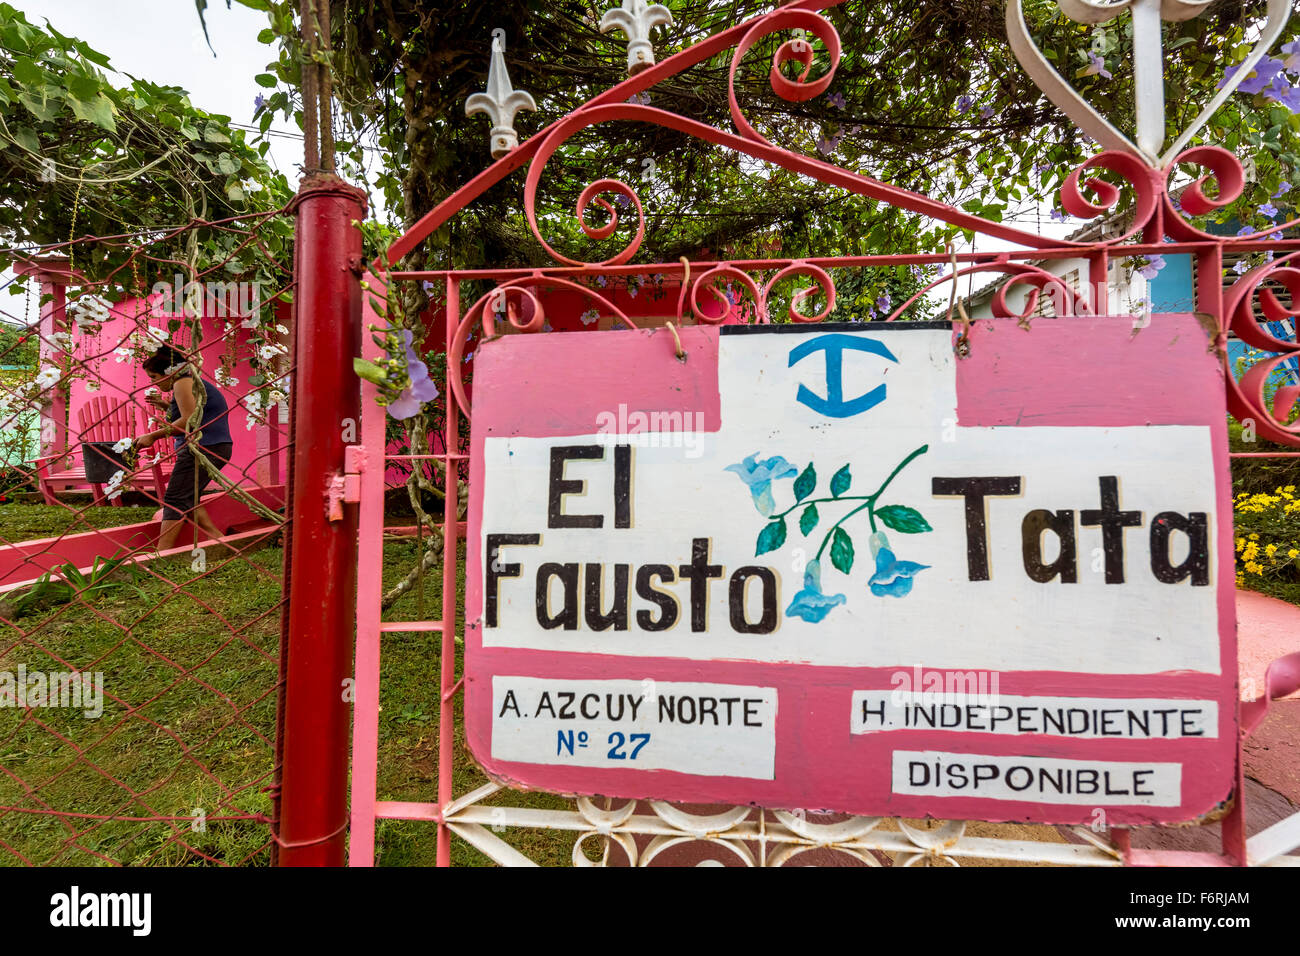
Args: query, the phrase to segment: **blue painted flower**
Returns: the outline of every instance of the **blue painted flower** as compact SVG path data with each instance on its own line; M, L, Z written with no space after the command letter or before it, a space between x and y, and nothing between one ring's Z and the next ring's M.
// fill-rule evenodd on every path
M398 333L402 343L406 361L409 384L402 392L398 399L390 403L387 408L388 414L397 420L404 420L418 414L422 405L437 398L440 393L436 385L430 378L427 367L424 362L420 360L413 347L413 333L409 330L402 330Z
M759 463L756 452L741 463L728 466L723 470L735 472L749 488L756 508L765 518L773 513L775 506L770 487L772 480L791 478L798 474L798 470L781 456L774 456Z
M822 593L820 582L820 567L818 561L813 560L806 566L804 578L804 587L796 593L785 613L787 617L799 617L808 622L817 623L824 619L831 609L848 601L844 594L827 595Z
M876 562L876 570L867 583L872 593L877 596L903 597L910 593L915 575L930 566L908 561L899 561L889 546L888 540L884 532L875 532L870 539L870 547Z

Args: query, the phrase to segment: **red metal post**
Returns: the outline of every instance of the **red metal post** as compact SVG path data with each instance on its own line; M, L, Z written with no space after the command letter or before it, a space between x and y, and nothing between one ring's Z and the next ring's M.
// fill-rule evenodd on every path
M284 721L277 743L280 783L279 866L343 865L345 859L350 710L344 694L344 680L351 675L355 609L357 518L354 507L343 508L341 520L331 521L327 512L328 490L344 470L344 420L360 420L360 388L351 366L361 344L360 232L355 224L365 217L365 195L335 177L321 174L304 181L296 200L296 221L295 428L291 462L292 506L291 540L286 555L287 626L282 637L288 647L282 688Z

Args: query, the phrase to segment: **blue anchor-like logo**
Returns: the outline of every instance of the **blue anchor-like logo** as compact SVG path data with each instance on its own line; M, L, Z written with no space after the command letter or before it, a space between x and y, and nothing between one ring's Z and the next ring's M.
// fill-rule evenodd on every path
M826 397L821 397L801 383L797 396L797 401L830 418L847 418L861 413L884 401L887 387L883 383L866 393L848 401L844 401L842 374L844 350L868 352L897 363L898 359L879 340L848 334L826 334L811 339L794 348L789 354L788 367L792 367L810 354L821 351L826 352Z

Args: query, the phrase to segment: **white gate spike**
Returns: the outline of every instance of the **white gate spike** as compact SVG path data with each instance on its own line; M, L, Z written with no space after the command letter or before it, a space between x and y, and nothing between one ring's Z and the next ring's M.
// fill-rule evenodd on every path
M603 34L615 29L622 31L628 37L628 49L627 64L629 75L634 75L654 65L654 53L649 39L651 30L658 25L670 26L675 23L670 11L662 4L648 4L643 0L623 0L621 8L610 8L603 15L598 28Z
M529 92L512 89L504 59L505 41L505 30L498 28L492 31L491 55L486 92L476 93L467 98L465 105L466 117L480 112L488 114L492 122L489 137L491 157L498 160L519 145L518 136L514 128L515 115L522 109L537 111L537 105Z

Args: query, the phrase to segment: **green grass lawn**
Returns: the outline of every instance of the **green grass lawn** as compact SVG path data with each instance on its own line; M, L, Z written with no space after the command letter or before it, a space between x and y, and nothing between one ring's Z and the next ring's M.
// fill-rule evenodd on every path
M56 809L94 815L189 817L200 807L209 817L202 832L182 822L180 834L195 853L168 839L178 831L165 822L77 821L73 830L48 812L0 812L0 861L97 865L105 861L160 864L268 862L267 827L254 821L217 818L269 812L275 714L282 550L267 546L236 561L213 561L205 575L195 574L184 559L153 563L153 573L84 602L47 608L0 626L0 671L81 669L105 674L105 712L96 720L66 709L0 707L0 802L34 811ZM393 634L383 637L378 793L379 799L437 801L440 634ZM1233 464L1236 491L1280 499L1259 511L1237 509L1237 535L1258 534L1259 550L1275 545L1264 574L1243 573L1240 584L1300 605L1300 560L1285 559L1289 548L1300 548L1300 512L1286 512L1288 498L1273 492L1300 483L1300 460L1238 460ZM150 519L153 508L85 508L78 516L61 507L10 504L0 507L0 538L13 541ZM377 828L376 857L380 865L426 865L435 862L435 825L385 820ZM510 828L501 837L541 864L568 865L574 833ZM387 621L439 618L442 574L436 568L425 576L423 592L412 591L384 616ZM464 745L460 694L455 698L456 738L453 784L457 796L487 782ZM415 563L416 544L409 538L386 542L383 578L390 587ZM507 791L487 801L560 810L571 802L550 794ZM489 865L491 861L459 839L452 839L452 861L457 865ZM463 565L456 600L463 602Z
M185 823L78 820L71 829L49 812L0 813L0 861L13 866L22 862L97 865L111 860L128 864L203 864L205 855L224 863L266 864L267 827L254 821L217 818L271 812L266 786L272 769L282 550L269 547L225 562L213 555L206 575L195 574L186 559L154 562L149 573L91 600L46 608L1 625L0 670L103 672L104 714L92 720L76 709L0 707L0 804L35 811L54 809L97 815L187 817L202 809L207 817L202 832ZM383 651L378 795L383 799L436 801L440 634L387 634ZM433 825L385 821L378 828L376 852L380 865L432 865L436 847ZM545 831L511 830L502 837L541 863L568 864L573 836ZM7 506L0 515L0 535L26 529L29 536L57 533L68 513L43 506ZM387 621L440 617L441 570L426 574L424 591L409 593L384 616ZM464 747L459 694L456 699L457 744L453 784L458 795L487 782ZM393 540L385 548L384 582L394 584L414 563L417 548L412 540ZM555 795L510 793L507 798L533 807L564 808L570 803ZM488 866L490 860L460 840L453 840L453 863ZM126 509L99 508L90 519L108 524L129 517ZM171 838L177 828L191 852Z
M157 507L108 507L71 503L71 508L61 505L11 504L0 505L0 541L11 543L26 540L81 533L97 529L149 521L157 511Z

